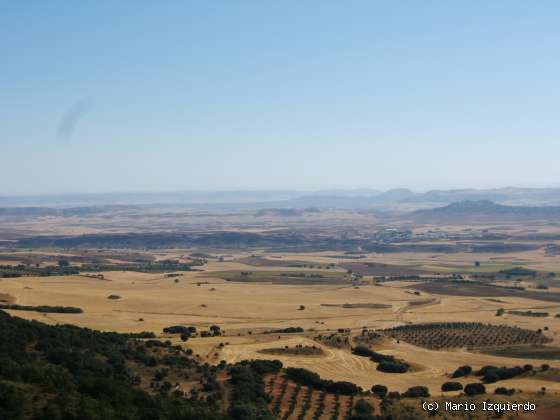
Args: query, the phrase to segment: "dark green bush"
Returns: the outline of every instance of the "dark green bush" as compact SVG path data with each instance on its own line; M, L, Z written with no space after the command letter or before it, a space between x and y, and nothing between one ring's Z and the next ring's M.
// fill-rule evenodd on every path
M428 397L430 396L428 388L424 386L413 386L408 389L403 395L405 397L411 398Z
M465 366L461 366L455 370L455 371L452 375L453 378L461 377L469 375L472 371L472 367L467 365L463 365Z
M387 395L388 389L386 386L379 384L375 384L377 385L373 385L371 391L380 398L382 399L386 397Z
M463 389L463 385L461 383L457 382L446 382L442 384L441 389L441 390L445 392L450 391L456 391L461 390Z
M486 390L485 386L481 383L470 383L472 384L467 384L464 388L464 390L465 394L471 396L485 394Z

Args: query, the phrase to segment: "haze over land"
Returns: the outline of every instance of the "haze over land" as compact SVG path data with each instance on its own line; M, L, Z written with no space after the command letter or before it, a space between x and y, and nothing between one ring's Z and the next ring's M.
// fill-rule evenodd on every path
M560 101L560 2L355 1L343 2L174 1L22 1L2 2L0 13L0 420L304 420L559 419L560 415L560 135L557 112ZM446 403L475 405L475 409L446 412ZM440 409L425 411L425 401ZM485 403L502 404L484 411Z
M93 193L86 194L0 195L0 205L11 206L50 206L59 207L95 205L180 205L184 206L216 208L223 206L246 208L273 207L291 208L312 207L357 209L393 206L435 206L454 202L486 200L508 205L553 205L560 204L560 188L532 188L504 187L492 189L473 189L433 190L422 192L413 191L407 188L392 189L384 191L369 188L355 189L303 190L292 189L282 190L183 191L161 192Z
M180 396L198 395L210 402L215 412L231 413L240 402L236 382L237 369L255 359L249 370L259 372L253 380L265 399L249 399L276 418L296 419L303 415L342 419L365 403L381 418L396 418L412 409L415 419L425 416L414 393L430 394L434 400L490 398L501 402L503 392L516 401L537 401L540 413L556 413L560 382L560 190L509 187L489 190L437 190L420 193L405 189L392 190L252 191L49 195L1 197L0 204L0 308L14 317L37 320L50 325L71 324L103 331L115 331L175 345L167 350L142 350L166 362L129 361L133 385L152 395L167 395L170 385ZM186 368L167 364L167 351L183 355ZM376 384L388 387L393 397L369 392ZM485 389L480 397L469 396L474 382ZM280 360L262 371L261 361ZM130 358L130 350L122 350L123 357ZM164 363L163 371L151 364ZM29 403L37 413L43 408ZM462 365L472 370L464 374Z

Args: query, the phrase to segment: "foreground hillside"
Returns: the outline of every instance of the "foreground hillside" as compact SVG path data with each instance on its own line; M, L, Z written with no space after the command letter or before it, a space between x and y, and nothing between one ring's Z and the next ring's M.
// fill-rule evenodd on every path
M47 326L38 322L30 322L0 312L0 419L178 419L225 418L217 413L215 398L211 398L211 387L216 372L208 371L179 351L159 342L141 342L116 333L106 333L70 326ZM175 371L192 372L193 377L204 383L203 401L199 401L197 392L186 398L179 397L180 393L150 393L145 390L145 377L155 370L160 372L172 366ZM170 387L170 382L161 382L161 387Z
M191 353L169 343L151 339L149 333L130 335L102 332L66 325L48 326L39 322L23 320L0 312L0 419L81 419L183 419L276 419L283 407L271 388L266 393L264 377L283 375L282 363L275 361L256 361L210 367L199 363ZM371 418L372 406L364 401L358 404L356 416L351 416L354 406L352 397L361 391L351 383L326 381L302 369L291 372L288 368L286 375L307 389L307 395L322 395L322 400L344 400L344 418ZM311 405L311 398L303 412L319 419L323 409ZM339 418L339 408L328 416L334 419ZM359 414L361 405L367 407L363 416Z
M130 335L102 332L66 325L53 326L13 317L0 310L0 419L31 419L35 420L158 419L164 420L215 419L263 420L270 419L346 419L350 420L446 418L446 412L425 413L421 403L426 400L445 406L445 401L466 402L481 405L481 401L531 403L540 408L537 415L548 410L555 416L559 410L544 389L538 393L510 393L506 387L507 395L484 396L484 387L481 383L482 395L465 386L465 394L431 397L427 387L413 386L406 393L388 392L384 385L375 385L370 393L349 382L338 382L322 379L319 375L302 368L283 368L282 363L276 360L243 361L230 366L224 362L216 366L203 365L186 349L151 338L149 333ZM509 418L521 413L480 412L455 412L457 418L492 418L497 415Z

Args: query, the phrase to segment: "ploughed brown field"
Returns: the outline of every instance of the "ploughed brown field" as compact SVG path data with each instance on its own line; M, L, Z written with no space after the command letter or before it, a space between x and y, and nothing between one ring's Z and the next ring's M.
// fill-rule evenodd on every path
M521 290L512 289L505 287L494 286L479 284L451 282L439 282L435 281L411 286L414 289L433 294L443 295L458 296L491 297L504 297L523 298L548 302L555 302L560 303L560 292L545 292Z
M343 268L355 272L362 275L383 276L407 276L414 275L429 274L429 272L404 266L386 264L370 262L354 262L350 263L343 263L339 265Z

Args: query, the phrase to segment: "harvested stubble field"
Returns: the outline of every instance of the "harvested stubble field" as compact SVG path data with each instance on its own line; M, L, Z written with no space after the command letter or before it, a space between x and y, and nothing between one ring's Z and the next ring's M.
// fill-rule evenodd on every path
M508 295L495 302L475 295L457 296L421 291L421 297L413 294L414 283L396 282L354 287L342 269L319 270L298 268L296 272L319 273L329 278L343 278L341 283L316 284L306 278L300 283L240 282L223 280L224 273L254 272L261 279L270 275L270 267L249 266L233 261L222 262L212 259L200 271L183 272L180 278L167 278L164 273L104 272L104 280L79 276L30 277L0 280L0 293L11 295L18 305L74 306L84 310L83 314L40 314L35 312L9 311L14 315L50 323L69 323L102 330L126 332L153 331L157 335L192 349L204 361L218 363L222 360L233 362L248 359L280 359L286 366L303 367L316 372L326 379L353 382L367 390L375 383L385 384L392 390L404 391L412 385L425 384L435 393L458 366L467 364L478 368L484 365L514 366L523 363L522 359L481 354L460 350L429 350L408 343L389 340L374 345L374 350L413 362L415 368L407 374L393 374L376 371L376 363L365 358L352 355L349 348L334 348L312 340L318 334L328 335L340 329L351 329L351 335L359 335L363 327L373 330L388 328L412 322L440 322L452 319L464 322L488 322L536 330L545 326L542 319L529 317L495 316L497 308L538 310L544 302ZM171 325L195 326L199 331L218 324L225 333L219 337L194 337L183 343L178 336L162 334L162 329ZM324 354L311 357L303 355L265 355L258 350L299 345L320 346ZM545 334L554 340L552 345L559 345L560 318L546 319L549 329ZM560 383L519 379L527 384L523 388L560 390ZM284 256L292 260L311 261L325 265L338 260L322 255ZM263 334L264 331L301 326L306 332L295 334ZM275 267L273 275L285 280L280 274L295 272L291 267ZM560 368L560 362L536 359L532 363L547 363ZM122 297L117 300L106 299L111 293ZM169 251L170 258L181 254L176 251ZM237 253L231 257L238 260L245 256ZM426 302L415 306L416 301Z

